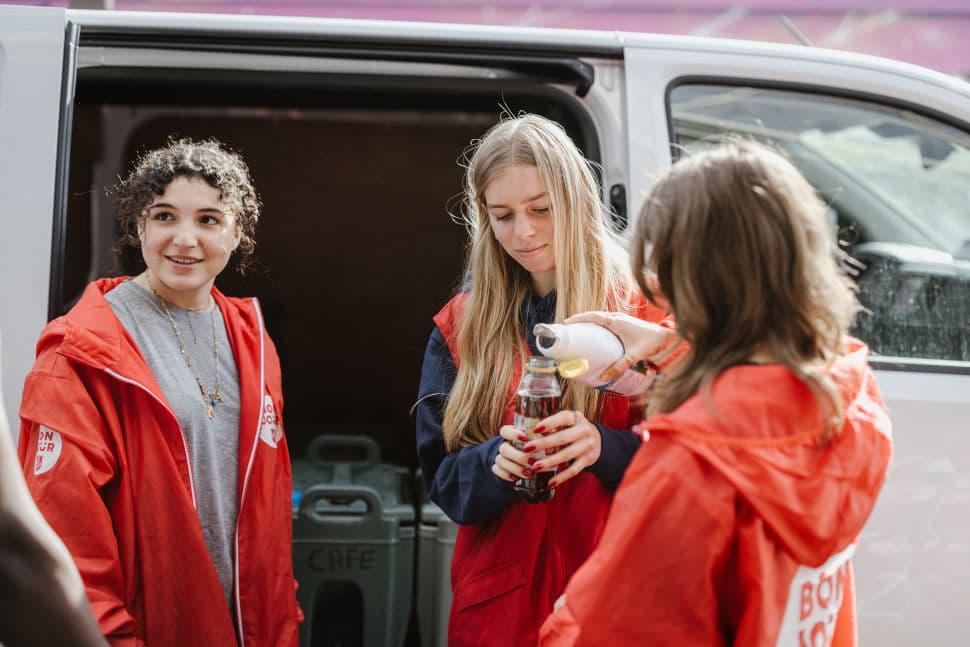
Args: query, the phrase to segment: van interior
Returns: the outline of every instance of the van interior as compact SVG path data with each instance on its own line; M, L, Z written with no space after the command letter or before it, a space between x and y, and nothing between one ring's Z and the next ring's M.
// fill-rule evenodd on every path
M110 190L140 153L164 144L169 137L216 138L244 155L264 206L256 235L256 265L242 276L231 263L216 283L225 294L258 297L283 366L286 430L292 456L301 457L312 439L321 434L365 434L379 443L384 461L416 469L412 407L415 402L422 359L434 315L460 285L467 233L452 217L461 211L462 158L470 143L501 118L502 111L539 113L561 122L587 156L598 161L596 133L571 91L543 82L474 79L465 83L394 75L369 78L300 72L255 72L97 66L78 69L72 129L66 223L62 227L63 262L52 278L52 317L69 310L89 281L105 275L136 274L142 270L139 250L114 251L119 237Z

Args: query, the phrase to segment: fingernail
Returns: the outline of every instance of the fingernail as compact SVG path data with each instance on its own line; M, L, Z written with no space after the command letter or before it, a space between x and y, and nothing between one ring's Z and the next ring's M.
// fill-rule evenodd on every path
M523 470L523 475L528 478L532 476L532 470L531 470L527 468Z
M545 455L550 456L548 455L552 455L556 452L556 448L549 448L545 450Z
M522 442L528 442L529 440L529 436L523 433L519 434L518 439Z
M508 481L513 482L515 482L517 479L518 478L514 475L509 475L508 480Z
M545 427L541 425L539 425L533 429L534 433L543 433L545 429Z
M528 453L534 452L536 449L534 445L530 444L523 447L522 451Z
M539 472L543 471L542 463L541 462L537 462L533 464L533 469L535 472Z
M528 459L528 463L531 465L535 464L537 459L533 458L534 457L529 457Z

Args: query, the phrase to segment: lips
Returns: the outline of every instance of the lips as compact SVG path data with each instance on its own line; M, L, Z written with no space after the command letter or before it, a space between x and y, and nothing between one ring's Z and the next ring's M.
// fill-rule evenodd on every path
M165 258L170 261L178 265L183 266L191 266L202 262L202 259L198 259L193 257L183 256L170 256L166 255Z
M522 257L531 257L536 255L540 253L549 245L544 244L537 247L525 249L516 250L517 254Z

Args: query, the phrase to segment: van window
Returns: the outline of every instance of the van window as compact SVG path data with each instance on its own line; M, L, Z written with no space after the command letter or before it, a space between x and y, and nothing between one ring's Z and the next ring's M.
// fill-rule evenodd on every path
M829 204L839 239L864 266L857 276L860 300L868 311L859 315L854 332L881 355L898 358L970 362L970 234L970 136L963 130L903 109L858 100L798 91L738 86L687 84L674 87L669 96L675 154L711 144L719 134L732 133L767 141L784 150Z

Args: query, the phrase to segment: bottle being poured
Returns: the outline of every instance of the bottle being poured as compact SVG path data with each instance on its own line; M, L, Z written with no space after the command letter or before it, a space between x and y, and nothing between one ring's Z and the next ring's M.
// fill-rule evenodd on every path
M622 341L606 327L591 323L552 324L541 323L534 327L537 348L544 356L558 361L560 374L566 378L571 378L598 389L626 396L637 396L647 391L656 378L656 366L650 362L640 362L631 366L615 379L608 381L601 379L601 374L623 356L625 351Z

